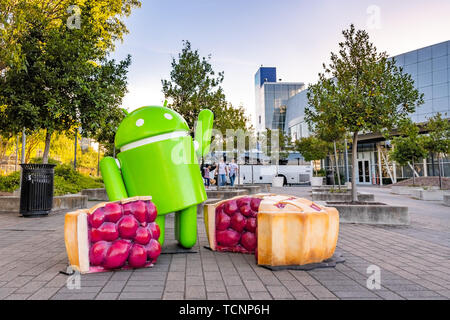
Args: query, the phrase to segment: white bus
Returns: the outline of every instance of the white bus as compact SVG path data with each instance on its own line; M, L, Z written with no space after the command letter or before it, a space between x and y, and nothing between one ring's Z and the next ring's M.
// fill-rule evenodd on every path
M239 169L240 173L236 180L236 184L271 184L275 177L284 177L284 185L288 185L309 184L313 173L313 167L311 162L305 162L300 153L291 152L287 159L280 160L280 164L276 165L270 164L270 158L266 156L260 151L257 151L250 154L247 152L238 159ZM231 161L232 156L228 155L229 152L219 152L207 158L205 163L209 163L218 162L219 157L223 157L227 163Z

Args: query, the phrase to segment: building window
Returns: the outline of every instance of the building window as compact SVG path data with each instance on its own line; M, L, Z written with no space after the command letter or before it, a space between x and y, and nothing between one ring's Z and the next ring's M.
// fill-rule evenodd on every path
M262 119L260 115L259 117L259 124L261 124L261 119Z

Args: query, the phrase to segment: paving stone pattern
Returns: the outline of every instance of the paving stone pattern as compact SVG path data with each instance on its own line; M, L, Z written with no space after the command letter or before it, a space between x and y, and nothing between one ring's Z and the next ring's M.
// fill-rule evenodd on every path
M123 299L209 299L259 300L284 299L313 300L318 299L450 299L450 209L437 202L428 202L413 200L405 196L394 196L389 193L389 189L377 188L363 188L363 192L373 192L377 201L409 205L412 222L411 227L391 227L341 224L338 247L347 261L335 268L306 271L271 271L257 266L254 256L228 253L216 253L204 248L207 243L203 220L199 215L199 242L194 249L198 253L186 254L163 254L153 268L130 271L120 271L85 275L81 276L79 290L67 284L68 276L59 273L67 269L67 262L63 232L64 212L53 214L46 218L26 219L13 214L0 214L0 299L33 300L96 299L100 300ZM379 266L381 273L381 288L376 291L367 288L368 266ZM293 187L271 190L275 192L310 197L310 188ZM169 216L166 228L168 242L173 241L173 216Z

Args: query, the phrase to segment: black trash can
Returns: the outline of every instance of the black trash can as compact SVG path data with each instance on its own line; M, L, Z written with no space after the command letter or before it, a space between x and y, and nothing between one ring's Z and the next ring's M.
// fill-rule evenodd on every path
M20 199L20 213L25 217L36 217L48 215L52 208L53 202L54 180L54 169L55 165L51 164L21 164L22 170L21 190Z
M334 175L332 170L327 170L326 173L326 179L327 185L335 185L335 180Z

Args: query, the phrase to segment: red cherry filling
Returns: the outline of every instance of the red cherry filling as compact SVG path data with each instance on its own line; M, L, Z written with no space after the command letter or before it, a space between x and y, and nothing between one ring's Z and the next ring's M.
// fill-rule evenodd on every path
M155 262L161 253L161 247L158 241L160 234L159 226L155 222L157 215L157 211L155 205L150 201L143 201L139 200L124 204L118 203L108 203L103 207L96 210L88 216L89 240L90 244L89 253L89 257L91 266L102 267L106 269L118 269L126 267L133 268L141 268Z
M225 251L247 253L255 253L257 246L257 215L261 201L259 198L244 197L236 200L230 200L220 205L216 209L216 242L218 251Z

